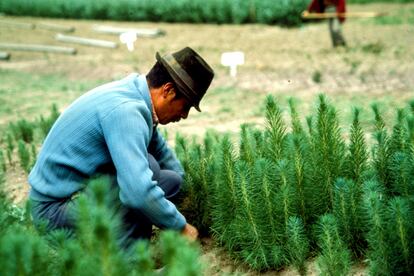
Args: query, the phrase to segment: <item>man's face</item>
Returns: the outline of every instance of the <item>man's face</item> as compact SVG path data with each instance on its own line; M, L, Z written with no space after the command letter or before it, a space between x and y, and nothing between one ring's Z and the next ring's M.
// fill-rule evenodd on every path
M175 88L171 87L167 87L168 90L166 90L163 99L162 103L159 107L157 111L157 115L158 117L159 123L164 125L173 122L177 122L182 119L186 119L192 105L188 101L186 98L182 97L176 98L176 92Z

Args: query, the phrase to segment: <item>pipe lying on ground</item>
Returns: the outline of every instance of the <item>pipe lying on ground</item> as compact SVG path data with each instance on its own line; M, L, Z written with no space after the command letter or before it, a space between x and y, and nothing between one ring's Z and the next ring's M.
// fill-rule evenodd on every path
M95 25L91 28L95 31L101 33L117 35L119 35L123 33L131 32L135 33L139 37L155 37L160 36L165 34L165 32L159 29L151 29L131 28L126 28L109 26Z
M96 47L113 48L117 48L118 44L114 42L110 41L94 39L80 37L63 35L64 34L57 34L55 38L59 41L69 43L75 43L90 46Z
M43 52L47 52L64 54L68 54L72 55L76 54L76 49L74 48L55 46L46 45L34 44L29 44L7 43L0 43L0 49L8 50L13 51L22 51Z
M9 60L10 56L10 54L6 52L0 52L0 60Z

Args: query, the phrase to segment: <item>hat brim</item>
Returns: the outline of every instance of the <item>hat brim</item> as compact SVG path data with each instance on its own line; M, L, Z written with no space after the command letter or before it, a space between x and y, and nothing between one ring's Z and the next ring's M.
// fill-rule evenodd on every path
M191 97L188 95L194 94L194 93L188 86L179 76L172 67L159 53L160 52L156 52L156 60L161 63L168 72L174 81L178 88L181 93L188 101L197 111L201 112L200 108L198 103L195 103Z

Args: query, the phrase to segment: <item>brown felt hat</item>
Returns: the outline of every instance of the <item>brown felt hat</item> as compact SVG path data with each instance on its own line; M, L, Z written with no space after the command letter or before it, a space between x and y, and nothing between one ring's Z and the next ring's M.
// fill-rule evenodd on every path
M214 76L214 71L201 56L189 47L186 47L174 53L161 56L157 51L156 56L157 61L163 65L174 81L178 89L197 110L200 111L199 105L202 98L206 92Z

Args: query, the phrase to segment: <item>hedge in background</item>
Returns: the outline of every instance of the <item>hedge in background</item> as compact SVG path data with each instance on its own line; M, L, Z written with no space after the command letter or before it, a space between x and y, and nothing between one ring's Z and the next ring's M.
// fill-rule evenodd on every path
M301 20L300 16L301 12L305 9L309 1L307 0L281 0L277 1L271 0L177 0L172 1L166 0L120 0L116 1L108 0L91 0L87 1L79 0L68 1L62 0L0 0L0 12L12 15L24 15L48 17L71 18L104 19L134 21L171 22L210 23L230 23L234 24L249 23L278 24L291 26L300 24Z

